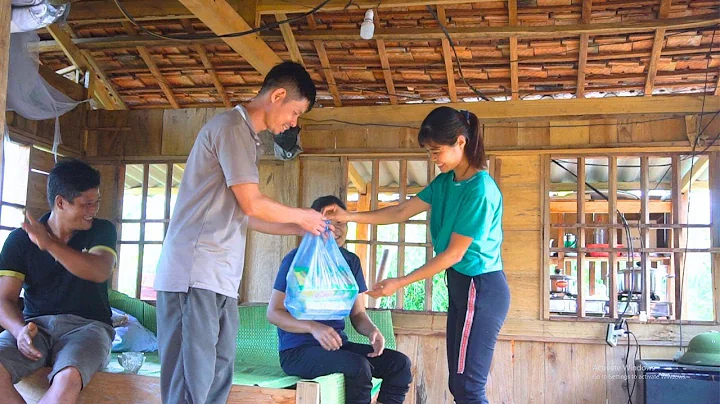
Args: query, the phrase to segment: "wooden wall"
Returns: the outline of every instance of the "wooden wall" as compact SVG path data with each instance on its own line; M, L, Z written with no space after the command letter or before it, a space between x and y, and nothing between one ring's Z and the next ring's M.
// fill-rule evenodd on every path
M543 309L541 244L543 227L541 212L543 168L543 155L558 150L578 149L581 153L602 149L606 151L689 150L689 140L698 123L692 117L672 117L644 116L633 118L612 118L601 120L538 121L502 123L503 127L488 128L485 133L487 147L494 159L498 183L503 193L505 204L503 257L512 295L510 311L497 346L488 388L490 402L497 403L620 403L627 400L624 384L625 344L611 349L604 342L606 324L594 322L543 320ZM343 155L425 154L416 143L416 129L309 125L303 128L302 139L306 154L292 162L263 161L260 167L262 191L285 204L307 207L317 195L345 193ZM109 112L97 111L88 114L87 159L101 168L106 181L123 162L184 161L200 126L221 109ZM452 402L446 387L447 369L444 338L446 317L442 314L418 314L394 312L398 349L412 357L414 380L407 403L435 404ZM280 259L296 242L295 237L282 239L252 234L249 240L246 270L241 290L243 301L266 302L269 296ZM630 325L640 343L639 351L643 358L670 358L676 351L679 329L675 324L635 324ZM685 325L682 330L685 343L693 336L714 327L702 325ZM102 208L117 218L120 205L117 197L114 203ZM716 134L720 128L720 121L713 123L708 133ZM592 123L590 127L561 127ZM107 184L109 194L119 187ZM631 358L637 350L631 346Z
M602 344L542 342L523 340L500 340L496 346L487 388L489 402L495 404L599 404L627 402L628 394L625 385L625 364L626 346L620 345L614 348ZM397 336L398 349L412 358L414 381L405 403L452 403L452 397L447 387L447 364L445 356L445 336L401 334ZM639 350L632 345L629 352L631 365L636 354L644 358L671 358L677 348L667 347L641 346ZM632 398L633 402L641 402L637 383Z
M297 237L293 236L280 237L267 235L250 231L248 236L245 265L241 288L240 298L241 302L268 302L280 263L285 255L297 246ZM288 163L265 161L260 164L260 189L264 194L273 199L289 206L298 206L300 170L300 162L296 160Z

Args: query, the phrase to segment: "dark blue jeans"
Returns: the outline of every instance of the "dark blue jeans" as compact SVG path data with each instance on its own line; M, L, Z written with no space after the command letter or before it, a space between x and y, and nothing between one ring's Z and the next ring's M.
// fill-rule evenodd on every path
M449 375L449 388L457 404L487 404L486 385L497 338L509 310L510 294L505 274L501 271L492 272L472 277L466 276L450 268L446 272L449 295L449 304L447 320L447 352Z
M343 373L345 377L345 395L347 404L367 404L371 403L372 377L381 378L383 383L377 400L385 404L402 404L409 389L409 385L412 380L410 359L405 355L395 350L385 349L382 355L372 358L366 356L373 351L371 345L357 344L348 341L338 351L328 351L319 346L304 346L288 349L280 352L280 360L282 369L289 375L310 379L334 373Z

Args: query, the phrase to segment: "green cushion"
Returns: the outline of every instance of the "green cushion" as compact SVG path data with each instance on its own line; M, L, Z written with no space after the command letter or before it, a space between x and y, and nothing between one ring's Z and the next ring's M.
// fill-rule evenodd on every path
M251 304L238 306L239 320L239 329L236 338L236 357L233 384L269 388L286 388L294 386L301 378L286 375L280 367L279 358L277 328L268 322L266 316L267 304ZM157 326L155 307L151 305L114 290L109 290L110 305L123 311L137 318L141 324L156 334ZM344 379L341 374L333 374L310 380L320 384L322 403L343 403L345 399L344 394ZM391 312L387 310L367 310L369 317L378 327L384 336L387 348L396 349L396 344L392 322ZM160 363L157 353L146 353L145 363L137 374L156 377L160 377ZM358 343L368 343L368 338L356 332L348 318L346 322L346 332L350 341ZM119 373L124 370L117 362L117 354L113 354L110 363L105 371ZM373 378L373 396L379 392L381 381Z
M153 306L138 299L132 298L120 292L110 289L108 291L109 302L111 307L116 308L136 318L145 327L157 335L157 329L156 308Z

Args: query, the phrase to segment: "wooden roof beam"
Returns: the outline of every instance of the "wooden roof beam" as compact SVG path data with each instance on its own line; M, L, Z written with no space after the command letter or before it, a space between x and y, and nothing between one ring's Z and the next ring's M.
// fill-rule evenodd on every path
M452 103L453 102L458 102L457 95L457 91L454 73L454 63L452 57L452 50L448 39L443 35L442 40L441 38L443 59L444 60L448 87L448 95ZM437 9L438 17L442 24L447 26L447 21L444 7L438 4Z
M649 97L624 97L554 100L491 102L445 104L456 109L466 109L474 113L481 119L535 119L541 117L581 116L628 116L638 114L696 114L700 112L705 98L705 112L712 113L720 110L720 96L683 95L679 96ZM340 108L317 108L303 115L300 120L308 119L319 121L335 119L360 124L373 123L396 124L419 124L438 104L404 104L396 106L351 106ZM323 122L304 121L307 123L318 124Z
M215 0L211 2L199 0L178 0L216 34L221 35L246 31L253 28L244 18L240 16L226 0ZM275 53L257 34L243 36L222 38L225 42L259 72L263 75L267 74L273 67L282 61Z
M580 35L580 45L578 59L578 79L576 89L576 98L585 98L586 67L588 58L588 50L589 34L585 33ZM590 24L591 18L592 0L583 0L581 20L582 24Z
M355 188L361 194L367 194L367 183L357 170L352 162L349 162L348 167L348 176L351 182Z
M103 73L95 63L88 50L80 50L72 41L71 35L58 24L52 24L46 27L46 28L61 48L72 64L80 71L90 71L91 75L90 95L98 101L105 109L114 110L125 110L127 107L108 78Z
M64 77L63 75L57 73L47 66L39 65L39 73L45 81L59 91L76 101L84 101L87 97L87 90L81 85Z
M160 20L194 18L193 13L180 2L168 0L122 0L123 5L131 16L138 21ZM73 3L72 10L68 20L72 23L119 22L127 21L112 1L82 1ZM319 4L321 0L258 0L254 12L243 12L240 16L246 16L247 23L252 23L250 16L255 14L300 13L306 12ZM386 0L379 2L375 0L353 0L351 7L364 9L368 8L413 7L439 4L443 5L486 2L494 2L498 0L477 0L473 1L463 0ZM344 11L348 6L348 0L334 0L322 8L322 11Z
M225 89L218 76L211 62L206 50L202 44L197 44L193 47L198 54L203 64L211 78L215 87L215 88L223 101L223 105L227 107L232 107L232 104L227 94Z
M174 109L179 109L180 107L169 85L153 60L148 50L145 46L138 46L137 49L139 55L143 60L158 83L167 100ZM136 27L131 23L126 21L121 23L121 24L128 34L132 36L137 36L139 33ZM194 33L194 29L188 32L190 33Z
M394 82L390 68L389 61L387 54L384 40L380 39L375 41L378 49L378 54L384 79L389 97L390 102L393 106L398 104L398 97L395 95L396 93ZM380 22L380 17L376 11L374 20L375 28L378 29L382 29Z
M694 162L691 170L688 170L686 174L682 178L680 188L681 193L685 193L689 190L691 181L693 184L708 169L709 165L709 159L707 155L700 155ZM692 170L692 176L690 175Z
M173 108L179 109L180 107L170 87L162 74L158 69L149 52L145 47L141 46L137 48L138 53L150 70L152 74L157 81L164 94Z
M395 95L396 93L394 82L392 78L392 73L390 67L386 50L384 40L381 39L376 41L378 49L379 58L380 58L383 75L386 85L387 90L389 94L390 103L394 105L398 104L398 97Z
M518 39L516 35L511 35L509 39L510 57L510 67L511 89L511 97L514 101L519 99L519 82L518 73L519 69L518 54ZM508 0L508 6L509 26L517 26L518 22L517 13L517 0Z
M575 37L583 34L594 35L619 35L648 32L653 32L660 27L669 30L679 30L709 27L720 23L720 17L710 17L706 15L671 19L634 22L545 26L487 27L449 27L448 31L453 39L461 40L474 39L498 39L515 35L519 38L537 39ZM182 41L188 35L167 35L170 39L177 36L178 40L150 38L146 36L130 37L116 36L118 37L80 38L71 40L80 48L97 50L115 48L130 48L138 46L166 46L182 44L187 46L187 41ZM441 40L445 36L440 28L413 29L399 28L376 28L373 39L396 40L417 40L417 38ZM295 33L296 41L320 40L325 41L358 41L358 31L346 29L322 30L313 29ZM56 41L46 40L38 43L34 49L43 52L57 51L61 48ZM195 43L219 44L222 40L213 35L199 35ZM268 41L283 41L282 33L264 31L259 36ZM642 57L638 52L627 52L628 56L622 55L613 58ZM606 55L592 55L587 58L591 60L604 60ZM528 57L523 60L542 59L544 57ZM694 48L692 53L706 53L699 52L699 48ZM614 53L608 56L613 57Z
M290 23L285 23L280 25L280 30L282 34L285 44L290 54L291 60L304 66L304 62L291 27ZM283 13L276 13L275 15L276 21L282 21L287 20L287 15Z
M318 55L329 90L333 98L334 107L338 107L342 106L341 98L339 93L325 47L321 40L313 40L313 43ZM316 24L313 15L308 15L307 18L308 23L311 29L316 29Z
M720 16L704 15L660 20L568 25L529 26L469 27L448 27L447 31L454 40L487 39L495 39L509 37L516 34L520 38L538 39L551 38L576 37L582 34L599 35L621 35L635 33L652 32L660 28L668 30L678 30L711 27L716 24L720 24ZM439 40L445 37L444 32L439 28L388 28L384 29L375 29L374 39L397 40L417 40L418 38ZM358 41L358 31L353 29L318 30L312 28L306 31L296 33L296 40ZM263 32L262 37L269 39L274 36L278 38L281 34L270 32Z
M417 7L437 5L446 5L472 3L493 2L497 2L497 0L477 0L473 1L463 0L380 0L353 0L350 7L361 9L371 9L402 7ZM279 12L288 13L297 13L306 12L320 3L318 0L295 0L291 1L283 0L258 0L258 12L261 14L271 14ZM322 11L341 11L347 9L349 2L346 0L332 0L322 8Z
M647 96L652 96L658 65L665 39L666 28L659 28L655 31L655 35L649 63L647 76L645 84L644 95ZM661 0L660 8L658 14L658 19L665 19L668 17L672 1L673 0Z

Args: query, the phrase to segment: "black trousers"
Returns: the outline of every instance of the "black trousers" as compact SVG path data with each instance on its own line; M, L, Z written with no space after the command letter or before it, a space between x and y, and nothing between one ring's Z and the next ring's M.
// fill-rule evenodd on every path
M410 360L405 354L386 348L381 356L371 358L366 355L374 350L370 345L358 344L347 342L338 351L328 351L319 346L304 346L281 351L280 356L281 368L289 375L296 376L309 379L334 373L344 373L346 404L371 404L372 377L381 378L382 382L378 400L384 404L402 404L409 389L409 385L412 381Z
M491 272L473 277L465 276L451 268L446 271L449 295L449 306L447 320L447 354L449 374L449 388L457 404L487 404L486 385L497 338L509 310L510 294L504 271Z

